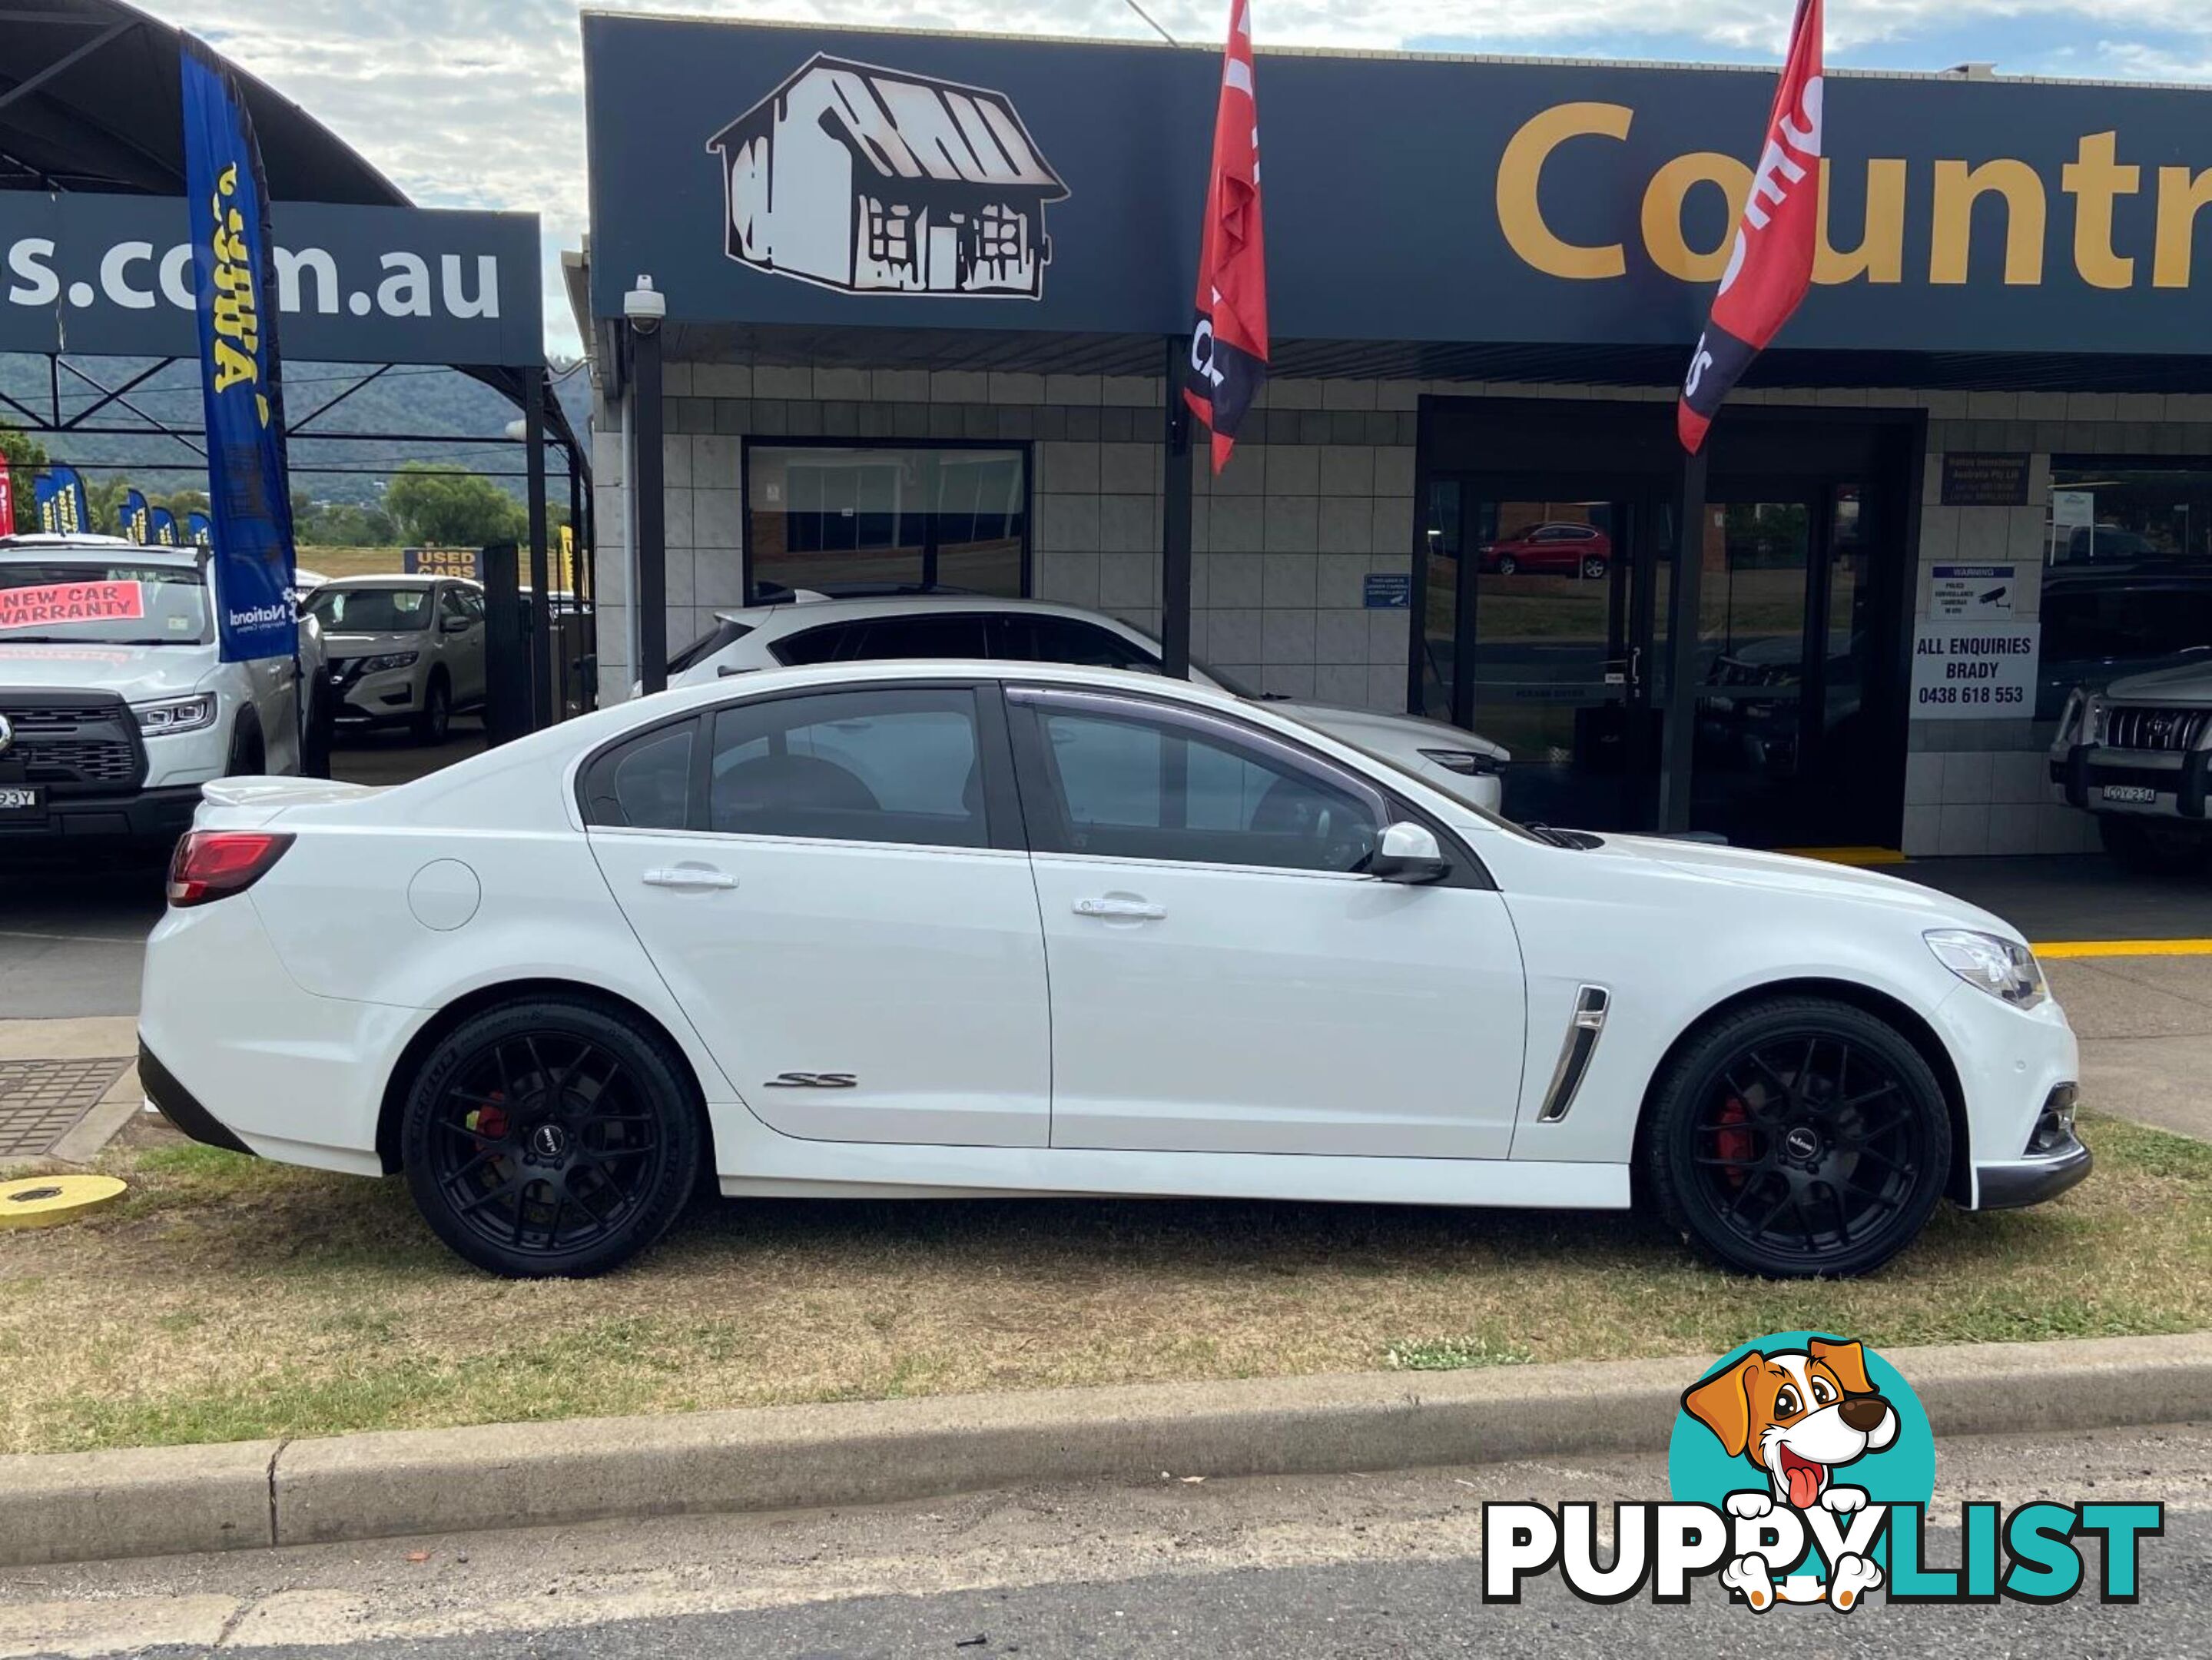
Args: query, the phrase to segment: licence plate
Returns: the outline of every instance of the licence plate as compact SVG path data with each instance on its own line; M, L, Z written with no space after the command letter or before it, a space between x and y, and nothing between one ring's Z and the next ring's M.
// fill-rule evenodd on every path
M0 814L38 812L42 807L42 788L39 787L0 785Z
M2149 787L2136 786L2107 785L2101 787L2102 799L2108 801L2147 804L2154 802L2156 792Z

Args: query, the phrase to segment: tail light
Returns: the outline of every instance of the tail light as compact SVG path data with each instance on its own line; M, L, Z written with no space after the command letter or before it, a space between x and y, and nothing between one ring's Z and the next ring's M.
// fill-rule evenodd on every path
M256 832L191 831L180 839L173 859L167 883L167 902L175 909L196 906L246 891L270 870L295 839L289 834Z

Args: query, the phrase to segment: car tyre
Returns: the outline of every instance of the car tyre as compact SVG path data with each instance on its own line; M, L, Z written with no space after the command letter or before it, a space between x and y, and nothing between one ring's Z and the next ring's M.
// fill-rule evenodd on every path
M2207 864L2208 840L2202 834L2185 827L2153 819L2138 819L2107 813L2096 816L2100 839L2106 852L2129 868L2147 874L2172 875L2188 874L2202 869Z
M1879 1268L1917 1237L1948 1184L1952 1153L1951 1120L1943 1089L1924 1056L1896 1027L1856 1006L1819 998L1778 997L1735 1010L1709 1024L1680 1046L1657 1081L1644 1123L1639 1161L1649 1192L1668 1223L1709 1256L1739 1271L1772 1279L1861 1275Z
M445 743L449 734L452 714L452 699L450 687L442 670L434 670L425 689L423 706L414 719L414 735L417 743L425 746L434 746Z
M331 778L334 743L334 718L329 693L319 688L311 696L302 736L301 770L302 776L319 779Z
M1499 575L1510 576L1516 573L1518 567L1517 559L1512 555L1507 554L1499 556L1496 564L1496 569Z
M1594 581L1605 579L1608 573L1608 563L1604 557L1598 556L1590 556L1583 560L1582 573L1585 579Z
M538 998L500 1006L465 1018L430 1050L408 1086L398 1141L411 1195L428 1225L450 1249L478 1268L507 1278L582 1278L611 1271L663 1237L695 1189L704 1141L696 1090L680 1056L664 1037L618 1010L588 999Z
M266 771L265 746L258 722L250 711L243 711L234 725L225 768L225 777L259 776Z

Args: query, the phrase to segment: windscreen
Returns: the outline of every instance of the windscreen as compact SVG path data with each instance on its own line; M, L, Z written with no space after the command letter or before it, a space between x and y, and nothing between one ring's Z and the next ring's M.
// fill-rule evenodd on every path
M127 560L0 561L0 646L39 643L159 645L198 645L209 637L210 617L204 579L197 567L135 564Z
M306 608L318 619L325 633L369 634L412 633L427 629L431 616L428 588L345 588L325 586L309 597Z

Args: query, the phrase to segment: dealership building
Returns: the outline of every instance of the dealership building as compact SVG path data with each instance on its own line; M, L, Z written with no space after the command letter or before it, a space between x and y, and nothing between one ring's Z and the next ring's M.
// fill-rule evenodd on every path
M1774 75L1767 70L1263 50L1257 59L1273 375L1219 477L1193 447L1191 650L1219 676L1267 693L1432 715L1505 745L1508 812L1582 828L1697 830L1753 845L1980 855L2094 848L2094 821L2059 798L2045 757L2071 687L2202 658L2212 627L2212 94L2183 88L2008 80L1975 65L1942 75L1832 74L1826 83L1823 231L1812 295L1715 425L1705 469L1687 469L1674 434L1674 394L1722 270ZM591 237L568 271L596 376L601 696L622 697L639 674L638 593L661 599L670 648L708 631L715 612L783 589L913 583L1068 602L1162 629L1166 364L1186 351L1218 50L586 15ZM665 317L628 320L641 277Z

